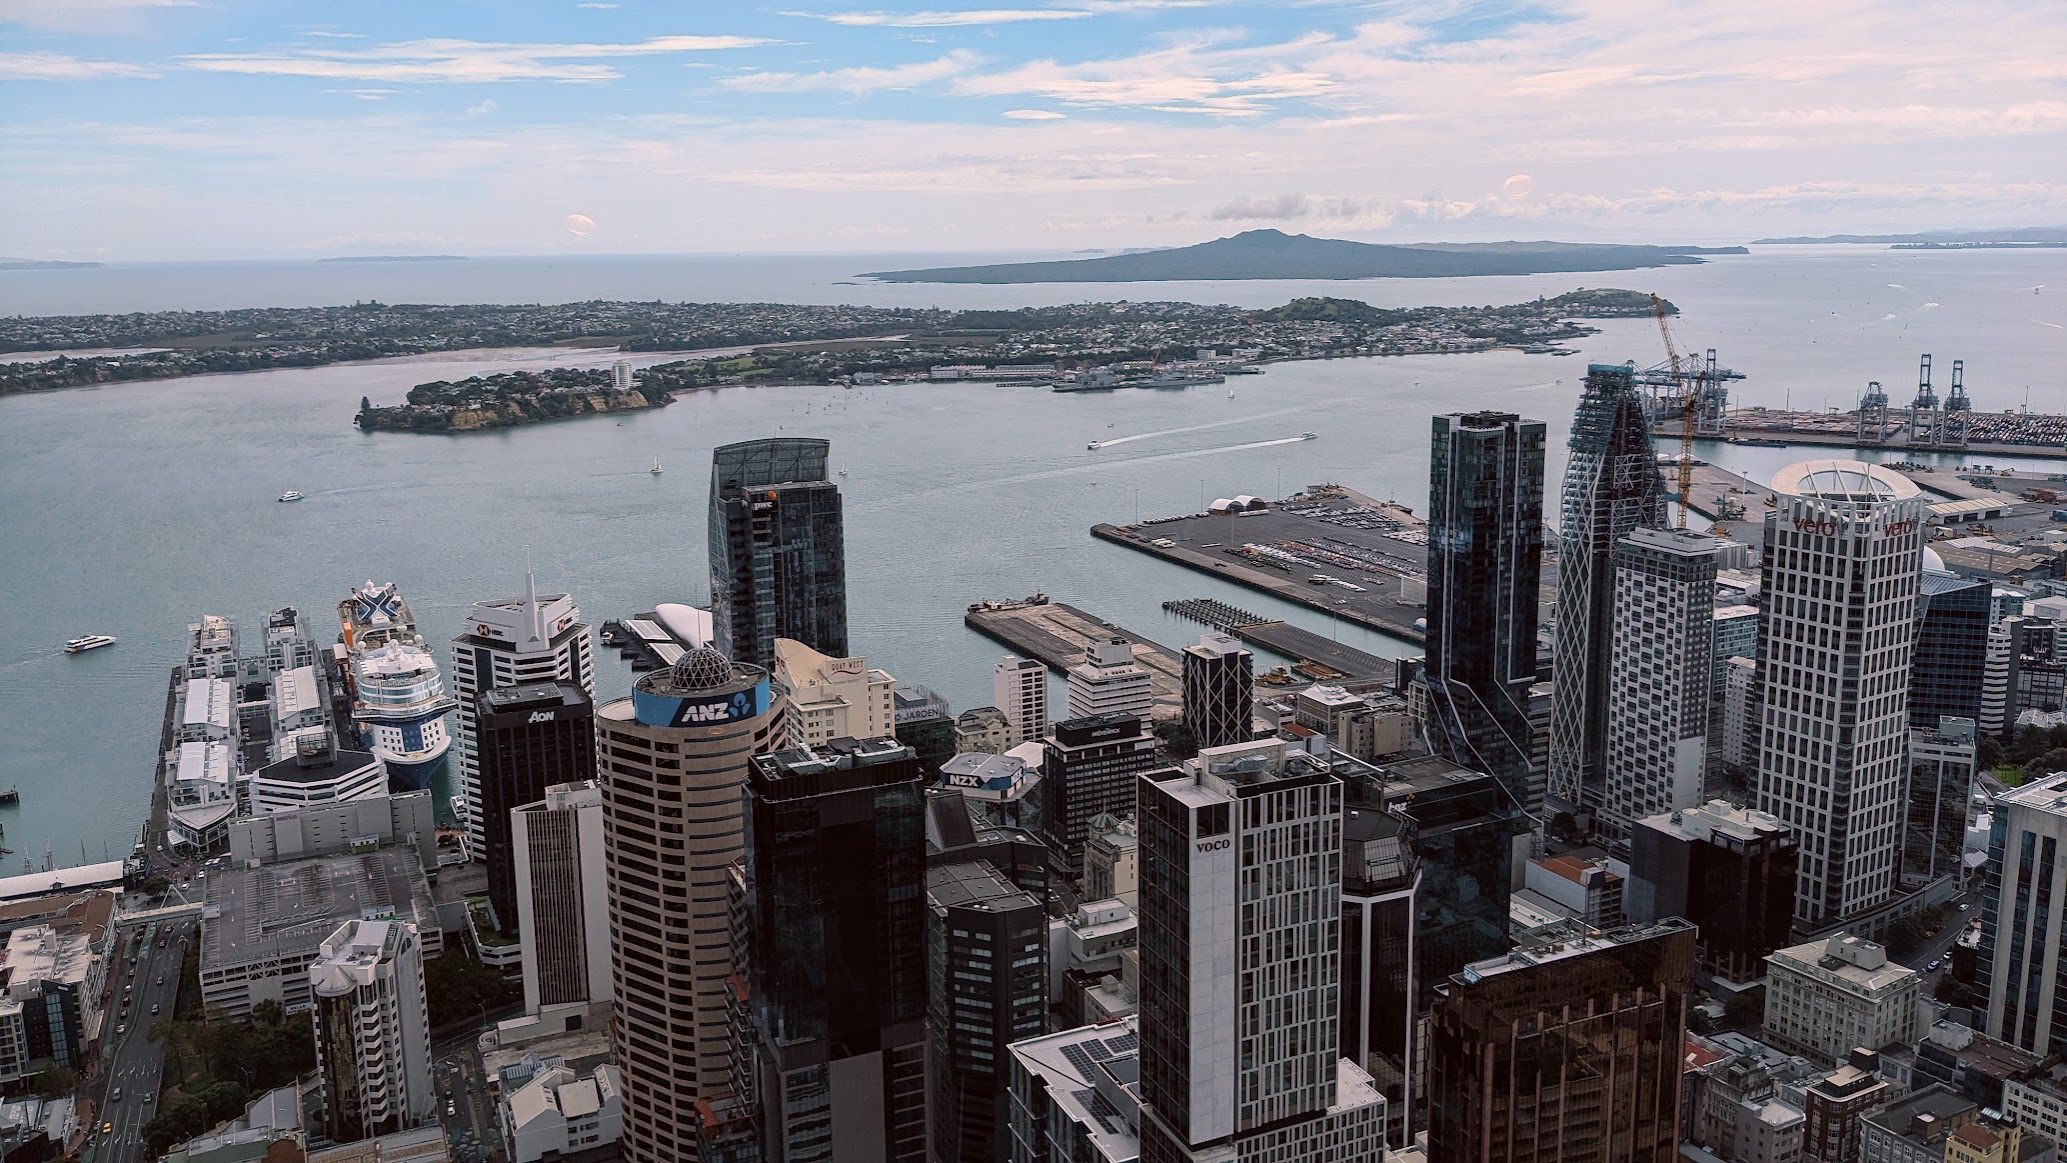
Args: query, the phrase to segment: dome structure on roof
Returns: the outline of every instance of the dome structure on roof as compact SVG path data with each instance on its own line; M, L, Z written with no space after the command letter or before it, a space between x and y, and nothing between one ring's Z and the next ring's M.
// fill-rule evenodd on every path
M676 687L689 690L713 690L731 683L737 675L733 665L726 656L713 648L707 646L688 651L670 667L670 679Z
M1927 545L1922 548L1922 568L1926 571L1942 573L1948 572L1941 555Z
M1815 459L1796 463L1780 470L1773 477L1771 487L1775 493L1810 498L1871 504L1917 497L1923 491L1913 481L1892 469L1848 459Z

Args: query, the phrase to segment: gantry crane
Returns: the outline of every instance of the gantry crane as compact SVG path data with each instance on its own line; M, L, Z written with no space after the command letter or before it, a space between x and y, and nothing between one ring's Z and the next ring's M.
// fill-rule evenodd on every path
M1687 383L1682 371L1682 361L1670 331L1664 301L1655 293L1650 298L1667 353L1673 385L1682 401L1681 447L1677 469L1677 482L1679 497L1676 527L1682 530L1687 528L1693 477L1693 442L1700 401L1696 389Z

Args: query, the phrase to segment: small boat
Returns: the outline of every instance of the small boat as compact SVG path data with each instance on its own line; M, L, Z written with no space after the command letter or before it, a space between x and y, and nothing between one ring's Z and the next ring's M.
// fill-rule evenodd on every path
M1231 388L1228 394L1228 398L1231 400L1236 398L1236 392Z
M278 496L277 500L284 503L289 502L295 502L305 499L305 494L294 490L290 490Z
M1098 450L1101 446L1100 442L1096 441L1092 441L1087 444L1087 450Z
M69 654L76 654L113 645L119 640L113 635L96 634L85 636L68 641L63 649Z
M1316 439L1318 435L1315 431L1306 431L1301 433L1300 439L1305 440L1309 440Z
M837 475L845 478L848 474L848 470L842 469L837 471Z
M656 455L652 466L649 471L651 475L657 476L663 474L663 469Z

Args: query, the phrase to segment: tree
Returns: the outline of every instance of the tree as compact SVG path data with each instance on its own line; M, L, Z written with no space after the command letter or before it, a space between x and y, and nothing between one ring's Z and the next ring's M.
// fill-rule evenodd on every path
M66 1096L77 1092L81 1079L77 1072L65 1067L52 1067L35 1075L31 1080L33 1091L37 1097L48 1100Z
M1932 995L1938 1000L1952 1006L1965 1008L1974 1006L1978 1000L1978 994L1972 987L1949 975L1940 977Z
M2067 747L2056 747L2025 763L2026 770L2031 773L2048 774L2067 771Z
M449 942L439 956L425 963L425 987L430 1023L435 1027L502 1008L522 999L522 985L505 978L501 972L483 964L468 946Z
M1758 987L1735 994L1724 1003L1724 1022L1728 1027L1740 1029L1756 1025L1762 1021L1765 1007L1765 987Z

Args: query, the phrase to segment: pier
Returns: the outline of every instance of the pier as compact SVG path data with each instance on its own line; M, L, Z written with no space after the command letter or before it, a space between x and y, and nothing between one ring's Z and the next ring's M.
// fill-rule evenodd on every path
M1166 611L1225 632L1244 642L1297 661L1292 672L1312 681L1391 684L1396 678L1396 663L1279 620L1267 618L1212 599L1184 599L1163 602Z
M1025 657L1036 659L1052 670L1064 672L1083 661L1091 644L1119 635L1134 645L1136 662L1149 674L1156 720L1174 720L1182 717L1182 668L1180 656L1163 645L1065 603L1051 602L1042 594L1033 598L1013 601L979 601L968 606L964 624Z

